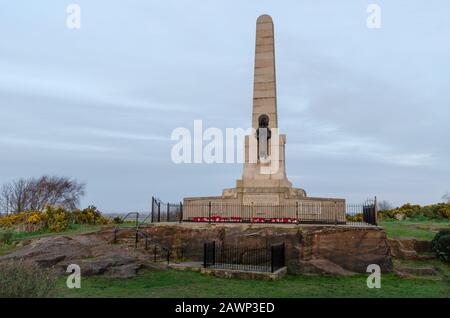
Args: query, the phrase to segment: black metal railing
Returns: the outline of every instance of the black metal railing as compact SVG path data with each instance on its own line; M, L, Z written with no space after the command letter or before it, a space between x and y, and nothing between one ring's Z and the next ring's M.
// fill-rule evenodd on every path
M367 224L372 225L377 225L377 207L376 198L374 199L368 199L362 204L346 204L346 225L363 225Z
M115 243L117 242L118 232L122 229L121 224L125 223L127 219L133 218L133 227L135 228L136 234L139 229L139 212L130 212L123 216L118 223L114 228L114 232L113 243Z
M237 245L231 246L217 244L215 241L204 243L204 253L203 264L204 268L221 269L262 272L272 272L272 273L285 266L285 243L273 245L269 247L260 247L250 248Z
M295 203L274 205L264 204L254 204L248 205L232 203L213 202L201 203L189 203L184 206L183 221L188 222L227 223L275 223L308 224L345 225L377 225L376 214L376 205L374 200L359 204L347 204L343 201L316 201L312 202L306 201L299 201Z
M181 246L175 249L171 247L162 244L156 241L150 237L147 233L136 227L133 232L134 240L134 248L143 247L147 251L151 252L151 259L155 262L161 262L163 261L169 264L171 259L178 261L183 260L183 250L184 246ZM118 243L118 233L121 228L114 228L114 234L113 243L116 244ZM142 238L144 245L139 245Z
M203 202L189 202L184 205L181 202L177 204L171 203L164 203L160 200L152 197L151 223L164 222L195 222L218 223L278 223L301 224L349 225L361 226L372 225L377 225L376 210L376 198L367 200L363 203L357 204L348 204L341 200L299 200L295 203L279 204L249 204L207 201Z
M282 244L272 245L271 248L271 271L273 272L285 266L285 245L283 242Z
M144 249L150 252L154 262L166 261L168 265L171 259L172 253L172 248L164 246L160 243L152 240L148 234L140 230L137 229L135 239L135 248L138 248L139 239L142 238L144 239Z
M183 219L183 203L164 203L159 199L152 197L151 210L151 215L150 213L152 223L167 222L181 222Z

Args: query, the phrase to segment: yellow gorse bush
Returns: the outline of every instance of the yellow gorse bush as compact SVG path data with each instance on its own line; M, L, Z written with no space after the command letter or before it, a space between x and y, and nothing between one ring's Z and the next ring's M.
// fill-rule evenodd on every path
M9 227L13 226L30 232L47 229L53 232L61 232L67 229L71 223L76 224L88 224L92 225L101 224L106 224L110 221L105 218L93 205L83 210L77 210L70 212L61 207L51 206L47 206L44 211L34 211L24 212L2 216L0 218L0 227Z
M353 215L348 215L347 213L346 217L346 221L351 222L362 222L363 220L363 214L361 213L360 213Z
M39 230L40 230L46 226L45 222L46 220L46 214L40 211L32 211L28 212L22 212L17 214L13 214L1 217L0 218L0 226L6 227L17 226L29 232L33 232Z
M70 219L70 215L64 208L60 207L47 206L45 212L45 213L47 217L47 226L50 231L55 232L61 232L67 229Z
M420 217L431 219L450 219L450 203L442 203L427 205L426 206L414 205L407 203L400 207L388 210L383 211L379 211L378 216L383 219L395 218L396 215L402 215L409 218Z
M34 211L36 212L30 212L26 220L27 223L36 225L41 223L45 221L46 219L46 214L42 212L38 211Z
M92 225L101 224L106 224L109 222L101 213L95 206L89 206L88 208L81 210L77 210L72 213L73 217L75 223L80 224L88 224Z
M5 226L10 226L22 223L26 221L28 217L29 213L30 212L20 212L22 213L15 214L11 214L0 218L0 225Z

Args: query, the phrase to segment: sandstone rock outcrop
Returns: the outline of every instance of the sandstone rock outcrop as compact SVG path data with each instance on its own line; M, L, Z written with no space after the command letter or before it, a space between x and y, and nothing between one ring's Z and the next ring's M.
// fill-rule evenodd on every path
M355 273L344 269L340 266L326 259L314 259L307 261L299 261L299 265L302 269L302 273L307 274L331 275L342 276L350 276L355 274Z
M435 268L431 266L429 267L413 267L399 266L395 271L396 274L401 277L405 277L428 276L437 276L439 275L439 271Z
M183 242L184 256L189 259L201 261L203 256L203 242L212 240L227 245L236 245L252 247L257 246L266 246L277 243L286 242L286 260L288 271L292 273L305 272L310 272L311 268L305 268L306 262L318 259L327 261L336 265L329 273L336 274L338 266L343 269L342 273L355 272L365 273L369 264L378 264L384 272L392 272L392 262L385 232L381 228L371 227L338 227L302 226L234 225L194 225L184 224L180 226L153 226L146 229L149 236L168 246L172 246L178 242Z
M388 239L388 244L390 248L391 254L393 257L401 259L420 260L435 258L435 256L432 252L431 247L431 241L424 240L420 240L413 238L399 238L395 239Z
M377 263L385 273L392 271L392 262L385 232L381 228L371 227L329 227L288 225L284 226L256 225L216 225L183 223L179 225L152 225L142 229L153 241L172 249L172 256L178 257L182 255L185 260L196 261L203 261L203 242L214 240L220 244L245 246L249 247L262 246L284 242L286 247L286 263L289 273L316 273L338 275L349 275L354 272L365 273L368 265ZM79 264L84 275L109 275L115 277L132 277L141 267L162 268L161 264L152 263L152 252L143 249L144 242L140 241L138 249L122 244L112 244L114 230L106 229L95 233L65 236L55 236L38 239L6 256L0 257L0 261L23 258L34 261L44 267L54 266L63 272L69 263ZM120 232L119 237L132 237L134 233L132 228Z
M0 257L0 262L9 260L24 259L34 262L43 267L54 267L60 274L64 273L68 265L72 264L76 264L80 265L82 275L107 275L113 277L128 278L134 276L140 268L145 267L158 268L162 267L147 261L148 253L121 245L115 245L111 244L113 235L112 229L100 232L87 234L66 236L57 236L47 237L35 240L30 243L7 255ZM122 232L122 235L131 234L129 230Z

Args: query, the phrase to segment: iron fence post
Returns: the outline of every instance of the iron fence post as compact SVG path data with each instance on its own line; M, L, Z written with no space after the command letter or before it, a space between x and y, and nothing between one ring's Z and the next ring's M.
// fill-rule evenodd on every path
M140 229L139 228L139 214L140 213L136 212L136 218L135 220L136 230Z
M157 218L158 222L159 224L160 222L160 205L161 203L162 202L158 201L158 220Z
M151 211L151 223L155 222L154 221L154 197L152 196Z
M211 217L212 209L212 205L211 201L209 201L208 208L208 213L209 217L208 218L209 224L211 224Z
M137 248L138 242L138 230L136 230L135 237L135 248Z
M204 263L203 265L205 269L207 266L207 262L206 258L207 256L207 243L204 243Z
M253 202L251 202L251 223L253 223L254 215L254 211Z
M273 274L274 270L274 247L275 246L271 245L271 271Z
M167 214L166 221L169 222L170 210L170 205L171 204L167 203Z
M212 262L214 266L215 264L215 250L216 248L215 241L213 241L213 249Z
M299 203L300 202L296 201L296 213L297 225L299 225Z
M374 201L374 225L378 226L378 211L377 196L375 196Z
M333 210L334 212L335 222L335 226L337 226L338 220L338 215L336 206L336 202L334 202Z
M180 202L180 210L179 223L182 223L183 217L183 204L184 203Z

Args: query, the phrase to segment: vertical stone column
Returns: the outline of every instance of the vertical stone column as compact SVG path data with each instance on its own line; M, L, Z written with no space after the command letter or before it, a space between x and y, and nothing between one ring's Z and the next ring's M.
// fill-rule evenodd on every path
M254 76L253 106L252 113L252 127L256 129L264 127L268 127L271 131L265 131L266 134L259 132L259 140L258 149L254 149L256 144L256 136L247 136L245 140L245 159L242 180L238 180L237 187L244 188L244 191L250 191L257 192L263 188L262 193L268 193L266 188L271 188L277 196L284 196L284 191L279 192L279 188L289 188L293 186L287 179L285 171L285 161L284 156L286 135L275 134L275 128L278 128L277 113L276 88L275 58L274 37L274 25L271 17L267 15L262 15L257 19ZM262 115L268 116L268 126L266 118L259 123L259 120ZM248 160L253 153L257 161ZM267 137L270 132L271 138ZM261 143L261 141L266 141L266 143Z
M258 119L262 114L266 114L269 118L269 128L278 128L277 115L276 88L275 58L274 37L274 27L272 19L269 15L262 15L257 19L256 34L255 63L254 68L253 112L252 117L252 128L258 128Z

